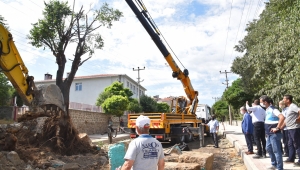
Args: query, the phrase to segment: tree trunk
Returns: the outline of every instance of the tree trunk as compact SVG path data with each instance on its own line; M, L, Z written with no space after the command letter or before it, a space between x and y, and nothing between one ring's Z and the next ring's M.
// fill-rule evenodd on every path
M232 115L230 107L230 105L228 105L229 113L229 125L232 125Z

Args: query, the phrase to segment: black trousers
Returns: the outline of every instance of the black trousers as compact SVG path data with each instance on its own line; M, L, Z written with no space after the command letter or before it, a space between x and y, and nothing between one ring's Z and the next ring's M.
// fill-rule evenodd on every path
M218 142L217 133L211 133L211 136L214 142L214 144L217 148L218 146Z
M289 155L289 149L288 145L289 139L288 134L288 130L283 130L283 137L284 149L284 153L287 155Z
M264 122L255 122L254 124L253 122L254 130L254 139L257 146L257 155L261 155L261 156L266 154L266 144L265 133Z
M299 158L300 158L300 128L295 128L297 129L289 129L288 131L289 141L288 145L289 149L289 157L288 159L292 161L296 160L295 159L296 154L297 154ZM300 159L299 159L298 161L300 164Z

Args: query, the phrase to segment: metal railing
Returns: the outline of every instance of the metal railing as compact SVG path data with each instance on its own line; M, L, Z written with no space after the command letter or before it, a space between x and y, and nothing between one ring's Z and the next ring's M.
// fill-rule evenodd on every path
M104 112L102 108L99 106L87 104L80 103L74 102L70 102L69 105L69 109L80 110L95 112L102 112L102 113Z

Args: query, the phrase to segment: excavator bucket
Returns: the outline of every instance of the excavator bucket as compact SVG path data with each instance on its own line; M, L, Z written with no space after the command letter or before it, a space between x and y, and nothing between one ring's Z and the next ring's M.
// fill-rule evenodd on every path
M64 99L62 94L61 91L58 86L54 84L49 84L51 85L39 85L36 87L37 89L35 93L35 98L34 96L33 104L42 108L47 107L54 107L56 106L61 110L65 111ZM50 108L47 108L44 110L48 109Z

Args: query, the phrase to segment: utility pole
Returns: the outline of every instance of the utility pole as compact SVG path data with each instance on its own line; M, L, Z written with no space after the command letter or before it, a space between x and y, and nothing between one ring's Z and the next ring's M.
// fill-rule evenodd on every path
M231 72L227 72L225 69L225 72L221 72L220 70L220 74L225 74L226 76L226 81L225 79L226 83L221 83L225 85L226 85L226 91L228 89L229 81L227 75L228 73L232 73ZM230 105L228 105L229 113L229 118L230 120L229 124L232 125L232 115L230 107Z
M138 94L137 92L138 96L138 103L140 103L140 89L139 91L140 82L143 82L145 80L140 80L140 70L145 70L145 66L143 69L141 69L138 67L137 69L133 68L133 71L138 71L138 79L137 77L138 81L138 90L137 88Z

